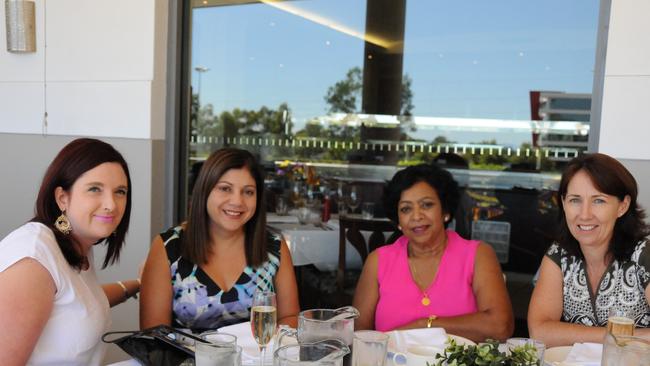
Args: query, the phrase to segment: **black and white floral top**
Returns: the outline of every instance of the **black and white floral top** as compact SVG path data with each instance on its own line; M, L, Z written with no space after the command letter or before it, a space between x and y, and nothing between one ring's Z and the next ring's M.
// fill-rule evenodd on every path
M645 290L650 283L650 248L645 240L636 245L630 260L621 262L614 260L609 266L601 279L596 293L592 295L588 284L584 260L571 255L556 243L547 250L546 255L561 268L563 275L563 321L591 326L606 326L610 307L624 310L634 318L637 327L650 327L650 305L645 295Z

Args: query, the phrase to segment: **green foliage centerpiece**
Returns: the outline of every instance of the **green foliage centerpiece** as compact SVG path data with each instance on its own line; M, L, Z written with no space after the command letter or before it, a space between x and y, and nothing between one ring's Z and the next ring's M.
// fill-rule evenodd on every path
M433 365L427 363L427 366L470 366L474 365L485 366L541 366L543 361L538 359L537 350L532 344L526 344L512 349L509 354L498 350L499 342L495 340L490 340L479 345L458 345L454 339L449 338L447 342L447 346L442 354L436 356L437 362Z

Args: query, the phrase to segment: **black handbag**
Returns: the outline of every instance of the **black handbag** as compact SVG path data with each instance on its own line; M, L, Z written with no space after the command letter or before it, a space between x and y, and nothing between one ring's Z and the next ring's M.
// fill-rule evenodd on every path
M204 342L201 338L178 330L166 325L159 325L140 331L118 331L105 333L102 337L102 342L115 344L135 359L144 365L161 366L179 366L183 364L193 364L194 356L194 347L196 342ZM118 338L112 338L116 336L121 336Z

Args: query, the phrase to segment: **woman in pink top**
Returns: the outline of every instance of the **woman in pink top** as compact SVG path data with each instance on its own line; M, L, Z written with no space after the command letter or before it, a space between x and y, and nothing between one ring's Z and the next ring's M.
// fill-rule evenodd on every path
M477 342L490 338L504 340L513 333L513 317L511 304L505 286L501 270L493 249L483 242L465 240L452 230L445 230L459 201L459 189L451 174L442 168L430 165L417 165L399 171L387 185L385 203L387 216L398 224L404 235L391 245L380 248L369 255L364 267L355 293L354 306L359 309L361 316L356 322L357 329L376 329L382 331L413 328L444 327L448 333L467 337Z

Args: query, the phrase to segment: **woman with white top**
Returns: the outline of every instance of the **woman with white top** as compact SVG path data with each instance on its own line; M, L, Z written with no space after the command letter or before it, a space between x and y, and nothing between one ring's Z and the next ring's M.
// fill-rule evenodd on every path
M127 164L120 153L107 143L93 139L76 139L63 148L47 169L37 197L34 218L11 233L0 242L0 348L0 359L3 365L98 365L103 359L105 348L100 338L109 329L110 321L109 307L118 304L139 292L139 280L120 281L102 286L98 283L93 262L93 245L104 244L107 248L102 268L118 261L128 228L131 208L131 183Z

